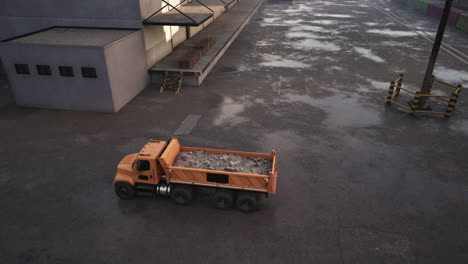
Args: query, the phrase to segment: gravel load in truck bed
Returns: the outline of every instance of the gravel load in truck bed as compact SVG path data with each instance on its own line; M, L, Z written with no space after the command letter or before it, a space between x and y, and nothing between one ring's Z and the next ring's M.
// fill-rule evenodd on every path
M174 166L181 167L194 168L212 170L246 173L264 175L269 175L272 168L272 161L267 159L251 157L245 157L234 154L215 154L202 151L181 151L174 162Z

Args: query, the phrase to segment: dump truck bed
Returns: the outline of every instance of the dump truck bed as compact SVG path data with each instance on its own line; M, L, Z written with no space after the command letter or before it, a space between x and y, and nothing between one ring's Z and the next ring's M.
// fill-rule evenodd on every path
M276 154L273 150L271 154L247 152L201 148L189 147L185 147L181 146L178 140L173 138L159 159L162 166L166 173L166 179L168 183L177 183L198 185L222 188L238 189L261 192L272 194L276 193L276 177L277 173L276 162ZM181 151L202 151L215 154L233 154L245 157L266 159L272 161L272 168L268 175L234 172L219 170L214 170L194 168L180 167L174 166L174 162Z

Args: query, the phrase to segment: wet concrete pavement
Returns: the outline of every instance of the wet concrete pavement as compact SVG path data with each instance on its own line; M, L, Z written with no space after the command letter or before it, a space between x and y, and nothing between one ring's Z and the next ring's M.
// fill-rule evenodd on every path
M160 94L157 86L149 87L117 114L104 114L17 108L6 85L0 87L0 181L3 196L0 200L0 255L3 263L288 263L466 263L468 259L468 164L466 160L468 132L468 107L463 95L452 119L413 117L395 108L384 107L384 99L389 81L404 72L409 89L417 89L432 45L419 34L434 34L437 22L384 0L370 1L323 1L265 2L201 87L184 89L182 95ZM196 124L179 136L183 145L265 152L276 149L279 159L278 194L262 202L260 211L251 214L213 209L206 197L201 197L191 206L178 206L165 198L143 198L131 201L120 201L113 193L112 182L116 164L123 155L136 151L150 138L166 138L181 130L179 126L190 115L200 116ZM456 58L443 50L437 65L437 77L468 85L467 49L468 35L449 27L446 41L459 51ZM396 18L403 19L421 32L411 30ZM392 11L392 18L383 11Z

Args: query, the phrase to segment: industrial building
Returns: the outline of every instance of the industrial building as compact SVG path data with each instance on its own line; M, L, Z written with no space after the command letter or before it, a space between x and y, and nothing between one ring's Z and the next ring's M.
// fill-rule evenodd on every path
M171 71L184 72L184 82L188 84L199 85L232 42L259 5L261 0L241 2L234 0L105 0L98 1L86 0L34 0L3 1L0 11L0 22L3 26L0 30L0 58L17 104L23 106L60 109L114 112L120 109L151 82L162 83L165 72ZM191 52L202 41L209 37L217 40L215 46L202 57L196 67L183 70L178 64L180 58Z
M16 101L18 105L59 109L86 110L109 112L117 111L142 90L148 83L147 79L142 32L135 30L124 30L81 28L67 28L55 27L43 31L17 38L4 42L1 48L2 52L2 58Z

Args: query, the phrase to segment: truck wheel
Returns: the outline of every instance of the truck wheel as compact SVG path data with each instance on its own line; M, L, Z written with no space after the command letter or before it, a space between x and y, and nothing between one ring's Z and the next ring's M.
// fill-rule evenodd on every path
M234 202L234 192L230 190L218 189L220 190L217 190L213 197L213 202L216 208L221 209L227 209L232 207Z
M237 198L236 205L239 210L243 212L251 212L256 210L257 208L257 199L255 194L251 192L240 192Z
M184 205L189 203L193 198L193 188L189 186L180 185L176 185L174 189L171 192L171 198L178 204Z
M135 195L135 191L133 186L126 182L116 182L114 185L115 192L120 199L126 200L133 199Z

